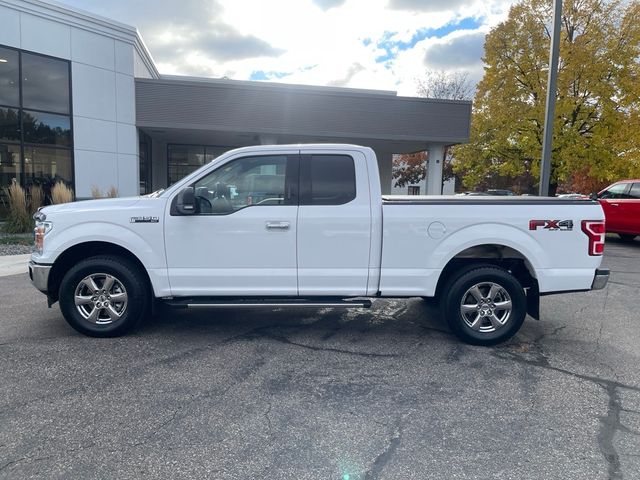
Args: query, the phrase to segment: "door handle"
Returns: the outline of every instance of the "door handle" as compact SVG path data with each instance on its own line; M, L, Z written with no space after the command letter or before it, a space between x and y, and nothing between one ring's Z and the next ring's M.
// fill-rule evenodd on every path
M291 227L289 222L279 221L281 222L267 222L266 225L266 229L271 230L287 230Z
M617 203L610 203L611 206L615 206L616 207L620 205Z

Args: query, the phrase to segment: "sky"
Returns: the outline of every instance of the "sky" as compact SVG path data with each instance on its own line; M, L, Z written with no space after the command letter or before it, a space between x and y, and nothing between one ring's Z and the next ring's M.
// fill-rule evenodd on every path
M69 5L138 27L161 74L182 75L334 86L397 91L401 95L416 95L416 82L428 71L466 72L470 81L474 84L482 78L483 68L482 60L484 36L493 27L505 19L513 0L180 0L59 0Z

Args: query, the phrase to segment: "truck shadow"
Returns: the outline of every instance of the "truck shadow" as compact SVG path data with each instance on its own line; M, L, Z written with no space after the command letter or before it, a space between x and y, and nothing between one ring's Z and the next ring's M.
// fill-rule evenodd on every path
M605 242L605 257L607 253L606 250L606 245L614 245L623 247L640 248L640 235L635 237L633 240L622 240L618 235L614 234L607 234Z
M172 335L205 338L211 341L255 340L259 338L292 341L300 340L312 344L338 344L351 345L371 342L379 346L381 338L385 338L384 345L405 344L430 336L449 342L457 342L440 316L437 306L418 298L406 299L386 299L376 300L371 309L313 308L261 308L243 309L223 308L193 311L164 309L143 325L139 332L143 335Z

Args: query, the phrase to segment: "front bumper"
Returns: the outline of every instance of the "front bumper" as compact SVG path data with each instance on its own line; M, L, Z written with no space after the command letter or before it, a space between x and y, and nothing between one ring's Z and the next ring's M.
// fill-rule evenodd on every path
M31 260L29 263L29 274L32 284L40 291L46 294L48 293L48 280L50 272L52 265L44 265L38 264Z
M596 269L594 276L594 279L592 283L591 289L596 290L603 289L606 285L609 279L610 273L610 269Z

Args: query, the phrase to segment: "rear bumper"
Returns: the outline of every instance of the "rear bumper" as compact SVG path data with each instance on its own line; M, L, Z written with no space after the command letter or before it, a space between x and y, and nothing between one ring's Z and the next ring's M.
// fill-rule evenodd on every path
M40 291L46 294L48 293L48 280L50 272L52 265L43 265L30 261L29 264L29 274L32 284Z
M592 290L596 290L603 289L606 285L609 279L610 273L610 269L596 269L591 287Z

